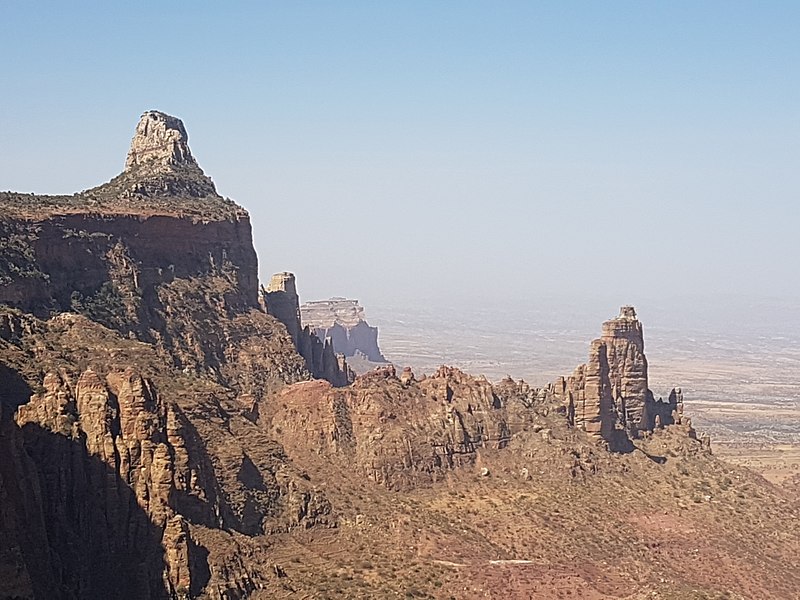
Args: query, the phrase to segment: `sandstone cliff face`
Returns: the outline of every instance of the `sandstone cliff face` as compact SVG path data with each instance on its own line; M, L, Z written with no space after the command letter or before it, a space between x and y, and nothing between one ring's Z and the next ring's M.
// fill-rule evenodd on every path
M256 260L247 212L220 196L191 156L184 127L177 118L146 112L137 128L124 172L109 183L73 196L36 197L10 193L0 194L0 342L0 397L4 402L1 443L10 458L0 471L0 515L8 544L0 545L0 566L17 574L0 582L0 595L45 598L182 598L207 593L210 598L238 598L253 591L261 574L235 556L248 539L292 529L336 524L330 505L291 463L280 445L255 427L258 404L288 383L308 379L310 373L283 326L259 305ZM130 582L120 593L119 581Z
M503 449L510 443L514 434L529 428L538 431L544 429L547 415L557 419L560 406L543 391L535 390L521 382L510 382L494 387L484 377L473 377L455 368L443 367L433 374L418 381L408 369L398 377L393 366L387 366L357 378L353 385L338 390L320 382L300 384L284 389L278 402L263 411L262 423L275 433L279 432L290 455L306 458L315 455L343 461L349 470L369 480L392 488L403 489L440 480L452 469L474 465L481 451Z
M621 316L603 324L603 336L590 344L589 360L572 374L540 389L510 378L493 385L489 381L446 366L420 380L407 368L398 376L392 365L358 377L352 386L337 391L319 382L300 384L284 389L278 402L260 411L261 422L283 440L290 455L309 460L309 455L345 461L348 467L368 479L395 489L439 481L452 469L477 464L481 452L506 448L514 439L529 439L532 432L537 444L551 440L553 430L576 445L585 439L624 452L633 449L631 440L671 425L680 426L690 440L698 441L688 419L684 418L681 390L672 390L668 401L655 400L647 385L647 363L644 353L642 327L631 307L624 307ZM569 470L576 475L588 469L579 453Z
M350 382L348 366L300 322L294 277L281 273L259 299L247 213L219 196L190 153L185 130L178 119L147 112L138 126L124 172L110 183L71 197L0 196L0 365L0 597L87 599L101 598L238 600L288 596L319 597L319 589L309 583L339 572L316 568L337 540L349 556L373 539L352 529L363 513L352 514L352 503L385 500L374 513L376 553L395 547L423 553L428 529L449 530L451 538L491 556L510 551L486 537L500 529L482 522L465 543L463 524L433 511L388 519L402 495L441 484L483 490L470 501L487 502L484 517L498 514L490 494L516 484L513 506L537 509L528 499L553 485L576 486L604 469L624 474L636 460L610 455L597 441L613 442L663 428L651 440L671 456L700 456L708 452L682 414L682 395L675 389L667 402L654 402L649 391L640 325L631 310L610 324L574 376L540 389L509 379L496 384L445 366L427 378L388 366ZM310 570L292 579L278 562L282 551L317 538L325 542ZM370 574L367 591L331 590L332 597L377 597L389 581ZM558 511L586 511L572 496ZM624 528L614 522L590 543ZM431 583L430 596L447 597ZM615 505L603 518L621 513ZM312 373L329 381L309 381Z
M162 171L167 171L179 165L197 165L188 146L188 135L180 119L155 111L148 111L142 117L137 125L134 137L125 164L125 170L130 171L136 169L147 169L155 173Z
M592 342L588 362L578 367L571 377L556 383L559 395L563 395L570 417L576 426L584 430L593 437L605 440L618 447L624 444L627 437L637 438L643 433L651 432L657 427L675 423L682 408L682 396L680 402L674 389L667 402L656 401L648 386L647 360L644 351L643 329L632 306L622 306L619 316L603 323L601 338Z
M48 373L44 378L42 391L19 409L16 420L22 431L25 448L40 473L40 502L45 516L46 530L54 555L59 560L59 584L74 591L76 597L114 596L119 578L134 578L140 588L133 597L145 590L149 597L179 594L179 590L189 591L191 580L188 550L188 524L170 507L170 495L188 484L188 457L182 444L176 443L177 417L173 411L170 415L150 383L131 370L110 374L104 383L94 371L87 370L76 381L73 393L57 373ZM130 569L137 564L146 564L145 570Z
M243 394L259 397L291 382L307 379L309 372L282 331L282 327L259 306L257 264L247 212L219 195L192 157L184 127L179 119L151 111L144 114L134 134L124 173L107 184L71 197L27 197L17 194L0 194L0 203L5 209L0 218L0 266L0 302L43 318L64 311L79 312L122 333L154 345L180 369L203 372L236 386Z
M1 445L10 458L0 469L3 529L8 534L0 565L16 564L16 579L0 581L0 596L60 598L193 598L206 588L219 591L209 598L234 598L253 590L260 574L235 557L243 540L271 533L336 523L329 503L291 463L281 447L252 424L249 409L234 392L200 375L176 373L149 345L122 338L110 330L77 315L64 314L45 322L5 309L0 312L0 385L3 410ZM130 582L123 592L118 589L119 581ZM10 417L16 408L16 424Z
M303 325L298 294L297 294L295 277L293 273L284 272L273 275L267 287L262 290L262 302L267 312L284 324L297 350L305 360L306 366L314 377L324 379L338 387L347 385L353 381L354 375L348 366L344 356L336 352L331 340L319 337L307 326Z

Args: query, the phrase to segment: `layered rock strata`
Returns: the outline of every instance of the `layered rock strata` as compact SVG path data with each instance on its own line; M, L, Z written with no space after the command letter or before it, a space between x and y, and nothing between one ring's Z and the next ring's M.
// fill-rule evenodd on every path
M303 323L310 327L321 340L331 340L335 352L344 354L347 358L360 355L368 361L375 363L383 363L387 362L380 350L378 344L378 329L369 325L365 319L363 307L359 305L357 300L341 298L331 298L330 300L306 302L300 306Z
M212 598L246 597L263 575L253 565L236 559L240 544L271 533L336 524L330 504L291 463L280 445L255 426L241 397L207 377L178 372L162 361L150 345L127 339L79 315L63 314L44 322L8 309L0 309L0 399L2 403L0 450L7 459L0 462L0 570L14 565L15 579L0 579L0 597L41 598L195 598L206 588L219 591Z
M475 462L481 449L505 447L517 434L541 431L545 437L555 418L618 452L632 450L632 441L672 425L681 426L689 438L697 441L689 420L683 416L683 397L679 388L672 390L667 400L655 399L649 388L642 326L633 308L625 306L618 317L603 323L602 336L591 343L587 363L578 367L573 374L540 389L509 378L493 386L483 377L474 377L453 368L442 367L432 375L417 379L409 368L397 375L393 367L379 368L356 379L351 387L338 391L315 385L313 391L303 385L286 389L281 395L283 410L264 412L264 420L286 435L290 449L305 448L308 438L313 439L316 452L349 457L349 464L360 467L364 476L394 488L442 477L447 470Z
M431 376L416 380L408 370L398 377L393 366L385 366L357 378L352 386L336 389L320 382L302 384L288 388L281 394L279 402L265 409L262 422L274 431L281 431L289 452L297 457L311 453L342 459L361 476L392 488L400 489L441 479L449 470L474 464L480 449L502 449L508 445L514 432L518 432L535 420L535 412L521 403L516 395L503 398L496 393L489 381L481 377L473 377L455 368L443 367Z
M619 446L627 437L636 438L659 427L674 423L682 409L682 395L674 389L666 402L656 399L648 386L648 365L644 350L643 328L632 306L623 306L618 317L602 323L602 336L591 343L588 363L578 367L570 377L557 381L552 387L555 394L563 399L572 422L592 436Z
M41 317L64 311L79 312L121 333L155 345L181 369L208 372L219 379L235 383L243 394L260 397L287 383L307 379L313 373L338 384L348 379L332 352L307 342L306 361L296 353L299 331L289 331L294 344L279 333L282 326L264 311L259 299L258 268L247 211L221 196L191 154L185 128L179 119L151 110L142 116L132 141L124 172L111 182L73 196L31 196L9 193L0 193L0 204L5 209L0 220L0 302Z
M309 377L291 345L275 334L277 324L259 308L257 265L248 213L219 195L190 154L185 130L180 120L152 111L143 115L133 138L124 173L108 184L68 197L24 197L14 194L0 194L0 203L4 208L0 228L4 241L0 247L0 302L41 317L65 311L79 312L124 334L155 345L180 368L207 372L239 380L243 393L262 394L277 385ZM270 382L251 373L242 377L240 363L261 363L272 374ZM256 334L271 341L256 357L247 340ZM233 360L237 362L236 374L229 368Z
M72 196L0 195L0 414L0 598L242 599L291 596L318 597L322 589L306 586L308 578L328 576L314 567L300 575L277 563L282 548L302 547L319 532L365 519L340 520L336 513L388 498L389 513L405 491L442 482L472 494L470 471L487 491L491 481L582 483L602 468L622 471L639 459L656 470L653 460L612 457L597 442L633 438L663 428L648 440L680 457L706 453L682 412L682 394L676 389L665 403L652 400L640 326L631 308L609 323L591 349L590 360L571 377L541 389L509 379L496 384L445 366L427 378L385 366L345 386L346 365L301 322L294 276L279 273L260 298L247 212L219 196L192 156L181 121L159 113L146 113L137 128L124 173L107 184ZM407 518L423 518L494 557L500 547L479 535L463 538L464 526L415 502ZM390 536L400 535L410 520L384 519L383 512L371 515ZM366 566L373 589L362 597L385 594L388 580ZM387 536L386 545L423 554L425 545ZM372 539L348 532L335 538L347 545ZM476 498L495 516L495 504L481 492ZM586 509L558 501L558 528L561 511ZM518 518L528 518L534 505L524 501ZM420 521L409 528L418 533L432 530ZM343 387L309 379L314 372ZM631 528L614 522L602 534ZM555 531L541 519L536 533ZM529 494L512 494L521 503Z

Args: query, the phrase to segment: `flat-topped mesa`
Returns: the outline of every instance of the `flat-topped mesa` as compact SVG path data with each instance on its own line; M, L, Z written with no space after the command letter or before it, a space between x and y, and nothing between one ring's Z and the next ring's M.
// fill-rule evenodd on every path
M568 410L575 425L585 430L589 434L616 444L627 437L636 438L642 433L676 422L676 413L679 404L677 394L673 393L667 402L655 399L649 387L648 376L648 364L644 351L643 329L633 306L622 306L619 316L603 323L601 338L592 341L588 363L578 367L573 375L563 384Z

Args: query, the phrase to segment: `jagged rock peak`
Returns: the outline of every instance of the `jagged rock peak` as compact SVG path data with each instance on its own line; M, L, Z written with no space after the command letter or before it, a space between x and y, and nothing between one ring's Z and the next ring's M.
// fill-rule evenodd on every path
M172 167L180 165L189 165L198 166L191 153L188 143L188 135L182 121L178 118L158 111L147 111L142 116L136 128L127 157L125 167L126 172L139 167Z
M107 184L99 187L99 191L111 192L123 198L136 197L163 198L168 197L219 198L213 182L198 165L189 148L187 132L181 120L177 118L158 111L148 111L143 114L136 127L123 173Z

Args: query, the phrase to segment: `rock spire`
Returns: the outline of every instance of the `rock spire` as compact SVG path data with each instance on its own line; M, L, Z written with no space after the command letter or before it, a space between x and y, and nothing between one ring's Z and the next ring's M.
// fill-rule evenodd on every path
M219 198L212 180L206 176L192 155L188 143L188 134L180 119L158 111L146 111L137 124L122 174L93 191L110 192L124 198L132 196L156 198L166 196L186 198Z
M161 168L169 168L181 165L189 165L198 166L188 146L188 135L182 121L178 118L158 111L147 111L142 116L137 125L126 160L125 169L127 171L141 167L145 167L157 170Z
M298 352L305 360L308 369L314 377L325 379L335 386L346 386L354 380L354 374L347 364L344 355L337 355L331 340L327 338L320 339L308 326L304 326L301 317L299 298L294 273L282 272L273 275L266 288L261 288L261 300L266 311L284 325Z
M578 367L570 378L561 381L556 387L558 394L563 393L568 404L567 411L575 425L595 437L605 439L618 448L626 438L637 438L643 433L665 425L675 423L682 408L682 397L673 391L668 401L656 400L649 387L648 376L648 365L644 350L643 329L633 306L622 306L618 316L603 323L601 337L592 342L588 362Z

